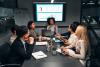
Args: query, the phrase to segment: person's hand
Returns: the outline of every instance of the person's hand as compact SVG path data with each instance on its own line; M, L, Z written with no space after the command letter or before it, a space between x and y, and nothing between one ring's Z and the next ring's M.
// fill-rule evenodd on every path
M68 42L68 40L67 39L63 39L64 44L67 44Z
M62 55L63 53L63 49L66 47L62 46L60 47L61 51Z
M57 33L56 32L56 36L61 36L61 34Z
M59 47L61 48L62 51L64 47L65 48L64 46L63 46Z
M68 55L68 51L67 48L63 48L63 53L64 55Z
M34 42L34 38L33 37L29 37L29 44L33 44Z
M61 35L58 33L54 36L59 39L60 39Z
M64 47L63 50L65 53L67 50L67 48Z

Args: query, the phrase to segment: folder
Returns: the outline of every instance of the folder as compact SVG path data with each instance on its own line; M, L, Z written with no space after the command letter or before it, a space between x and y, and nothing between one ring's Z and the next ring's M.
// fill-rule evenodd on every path
M46 42L36 42L35 46L36 45L48 45L48 44L47 40Z
M32 55L35 59L39 59L47 57L47 56L43 51L40 51L32 53Z

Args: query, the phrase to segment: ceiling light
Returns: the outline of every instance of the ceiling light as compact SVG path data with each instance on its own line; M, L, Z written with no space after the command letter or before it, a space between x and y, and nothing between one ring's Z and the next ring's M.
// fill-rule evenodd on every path
M91 4L92 5L96 3L94 3L90 2L92 3L88 3L86 4Z
M55 0L51 0L51 3L55 2L53 1Z
M92 2L94 1L90 1L88 2Z
M81 4L85 4L87 3L83 3Z

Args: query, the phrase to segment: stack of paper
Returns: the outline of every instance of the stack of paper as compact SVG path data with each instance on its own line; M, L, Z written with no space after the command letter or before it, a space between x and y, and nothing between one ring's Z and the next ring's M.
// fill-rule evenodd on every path
M49 43L47 42L36 42L35 46L36 45L47 45Z
M47 56L44 52L40 51L37 52L33 53L32 52L32 56L36 59L39 59L47 57Z

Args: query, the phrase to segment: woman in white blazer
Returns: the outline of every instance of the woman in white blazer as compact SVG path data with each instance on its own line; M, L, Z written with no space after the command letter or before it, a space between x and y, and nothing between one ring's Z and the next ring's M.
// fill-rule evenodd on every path
M55 18L51 17L47 19L47 24L48 22L47 29L47 30L51 30L54 34L58 33L58 26L56 24Z

